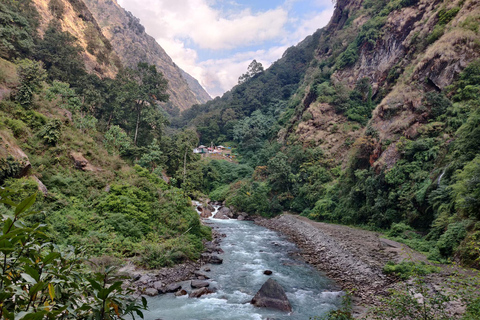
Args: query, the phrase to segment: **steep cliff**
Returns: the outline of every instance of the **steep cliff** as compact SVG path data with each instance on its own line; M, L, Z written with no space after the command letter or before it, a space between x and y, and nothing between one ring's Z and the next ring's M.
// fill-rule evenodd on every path
M39 14L39 30L40 36L44 34L50 23L55 22L61 29L61 31L66 31L73 35L77 40L77 44L83 48L82 53L86 68L88 72L97 74L101 77L109 77L113 79L121 66L120 60L114 51L110 43L104 36L95 19L85 5L81 0L31 0Z
M170 102L181 110L189 109L194 104L204 103L211 99L205 91L197 82L193 88L188 85L195 82L187 79L183 76L183 72L172 60L156 41L146 33L144 27L140 24L139 19L123 9L113 0L85 0L86 4L98 22L104 34L110 41L114 49L124 64L131 67L135 66L140 62L145 62L156 65L159 71L161 71L169 81L169 88Z

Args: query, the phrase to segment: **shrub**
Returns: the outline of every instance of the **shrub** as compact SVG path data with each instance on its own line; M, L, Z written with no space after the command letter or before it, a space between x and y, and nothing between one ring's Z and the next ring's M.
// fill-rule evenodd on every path
M463 239L466 237L467 233L466 228L466 224L468 224L468 220L460 222L456 223L449 224L447 231L442 235L440 237L436 245L439 250L440 254L445 257L451 256L452 254Z
M13 133L16 138L20 138L26 135L28 131L26 124L23 121L15 119L11 119L7 118L4 123L11 129Z
M52 145L56 145L60 138L61 130L61 124L60 120L56 119L49 121L47 124L42 127L38 134L44 141L47 144Z
M460 8L456 7L447 11L446 9L441 9L438 13L438 17L439 19L438 24L442 26L447 24L452 20L453 20L460 10Z
M445 30L445 26L443 25L436 25L432 31L427 37L426 39L427 45L433 44L435 42L443 36Z
M387 274L393 274L398 277L405 280L411 278L411 277L424 276L428 274L440 272L441 268L430 265L423 262L419 263L404 261L396 265L394 262L389 262L383 267L383 272Z

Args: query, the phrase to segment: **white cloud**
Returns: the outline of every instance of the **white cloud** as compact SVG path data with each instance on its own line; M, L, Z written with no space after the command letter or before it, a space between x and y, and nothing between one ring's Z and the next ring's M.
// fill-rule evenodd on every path
M297 43L316 30L326 25L333 12L332 0L285 0L282 5L263 12L254 12L250 9L241 9L237 2L224 0L118 0L121 5L138 17L148 33L155 38L175 62L179 66L198 80L212 96L217 96L230 89L238 82L238 77L245 72L250 62L254 59L261 62L265 68L282 56L286 48ZM296 2L308 1L319 8L316 12L311 12L299 17L293 17L290 11ZM199 60L199 51L204 57L206 52L216 53L225 51L233 52L230 58ZM261 45L267 42L271 45L263 50L252 51L251 46ZM227 4L228 11L221 8L223 4ZM250 47L246 52L241 49Z
M229 49L261 43L264 41L276 38L285 33L284 26L288 18L288 12L282 8L278 8L259 13L254 13L249 9L229 14L213 9L206 0L122 0L123 5L137 16L145 26L149 34L158 39L168 39L172 37L184 39L188 38L201 48L214 50ZM139 8L148 8L148 10L139 10Z
M254 59L263 64L264 68L269 67L271 63L279 58L284 53L288 46L271 47L267 50L262 50L238 53L227 59L212 59L200 62L192 69L191 74L198 79L200 79L201 84L206 88L212 97L218 96L229 90L238 83L238 79L240 75L246 72L248 66L251 62Z

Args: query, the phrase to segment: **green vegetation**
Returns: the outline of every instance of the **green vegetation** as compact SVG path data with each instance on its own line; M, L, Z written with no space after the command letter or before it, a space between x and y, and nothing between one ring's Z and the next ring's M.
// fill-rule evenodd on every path
M70 248L60 249L46 234L46 227L38 223L31 224L26 221L28 217L37 214L32 208L36 198L36 193L18 201L19 194L9 189L0 189L0 203L4 205L0 222L0 256L1 260L0 289L0 296L1 302L0 317L7 320L22 319L123 319L126 315L143 317L142 310L146 308L146 300L142 298L142 304L132 298L132 290L122 288L122 280L113 276L113 267L101 268L96 272L89 269L85 263L85 257L78 249Z
M167 82L154 66L140 62L134 69L123 68L114 79L101 79L86 72L81 49L73 35L61 31L55 19L51 21L42 39L37 37L38 16L30 1L7 1L0 4L0 33L10 37L2 38L0 55L8 60L2 60L2 83L12 90L0 100L0 152L0 186L16 190L25 196L38 190L41 179L43 191L34 207L38 212L25 218L25 228L34 228L40 224L49 241L62 250L72 247L82 248L95 256L107 256L128 259L147 268L158 268L198 258L203 249L202 240L211 238L210 229L201 225L197 214L191 207L190 196L196 190L191 173L182 174L183 167L194 167L199 158L191 153L199 141L195 133L186 130L164 137L163 130L167 122L165 113L159 106L159 102L167 100ZM64 14L61 2L51 0L48 7L56 17ZM163 172L173 177L171 184L167 184L162 178ZM98 39L91 51L101 50L97 46L106 39ZM8 214L8 207L1 206L0 212ZM22 159L18 153L25 152L28 158ZM94 41L93 34L90 29L89 40ZM226 178L221 184L235 181ZM81 159L74 164L74 157ZM89 163L82 163L83 156Z
M403 261L402 263L396 264L392 262L388 262L383 269L384 273L388 274L392 274L400 278L405 280L410 278L414 276L424 276L433 273L439 272L441 269L437 267L423 263L418 263Z

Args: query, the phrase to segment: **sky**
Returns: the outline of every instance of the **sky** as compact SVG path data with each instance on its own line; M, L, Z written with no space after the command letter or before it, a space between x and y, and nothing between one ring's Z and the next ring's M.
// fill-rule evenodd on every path
M220 96L238 83L239 76L246 72L251 61L255 59L266 68L279 59L288 47L295 45L309 35L328 24L334 8L331 0L165 0L118 0L119 4L139 18L147 33L154 37L176 64L198 80L212 97Z

